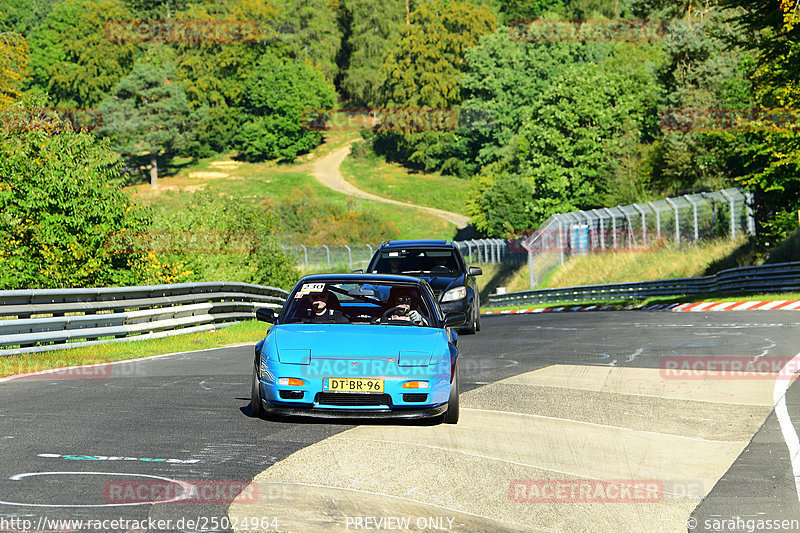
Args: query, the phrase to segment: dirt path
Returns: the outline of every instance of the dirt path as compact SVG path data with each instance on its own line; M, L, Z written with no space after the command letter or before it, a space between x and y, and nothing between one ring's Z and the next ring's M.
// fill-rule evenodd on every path
M340 172L340 166L351 150L348 145L334 151L317 161L312 172L315 178L325 186L347 195L364 199L399 205L405 207L410 207L425 211L456 225L460 229L466 227L469 223L469 217L463 215L429 207L415 205L381 197L364 191L345 181Z

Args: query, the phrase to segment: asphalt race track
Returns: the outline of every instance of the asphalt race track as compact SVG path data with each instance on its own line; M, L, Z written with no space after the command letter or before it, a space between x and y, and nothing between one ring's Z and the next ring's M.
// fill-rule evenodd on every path
M408 423L341 424L302 420L267 421L249 417L249 390L253 350L246 346L187 353L0 382L0 531L326 531L757 531L800 520L800 496L789 451L800 427L800 387L790 385L783 408L775 410L775 390L791 383L766 372L721 372L712 363L749 360L781 368L800 352L800 313L785 311L690 313L620 311L483 317L480 334L460 337L461 421L455 426ZM671 372L665 361L692 365L689 373ZM179 487L194 489L188 497Z

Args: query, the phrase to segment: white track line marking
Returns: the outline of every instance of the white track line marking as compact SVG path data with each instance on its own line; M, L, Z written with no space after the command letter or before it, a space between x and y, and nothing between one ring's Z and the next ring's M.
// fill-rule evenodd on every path
M787 373L787 368L792 368L797 369L800 364L800 352L795 357L790 360L784 367L775 382L773 395L776 415L784 438L788 448L794 478L798 501L800 501L800 440L788 412L785 397L789 387L793 381Z
M119 507L149 505L165 503L176 503L189 498L194 485L186 482L164 477L144 474L109 472L80 472L66 471L64 472L50 472L28 473L18 474L9 478L11 481L18 481L28 477L52 475L92 475L119 476L138 477L155 479L179 485L184 489L182 494L170 500L162 500L130 503L112 504L67 504L63 505L53 504L39 504L10 502L0 500L0 505L31 507L62 508L86 508Z
M0 383L22 378L50 374L72 369L88 368L107 365L123 364L157 359L179 355L184 355L204 352L226 348L231 348L250 345L254 343L243 343L234 345L190 351L178 352L142 357L134 359L130 359L84 365L70 366L27 373L12 375L13 376L0 377ZM54 379L59 379L57 375Z

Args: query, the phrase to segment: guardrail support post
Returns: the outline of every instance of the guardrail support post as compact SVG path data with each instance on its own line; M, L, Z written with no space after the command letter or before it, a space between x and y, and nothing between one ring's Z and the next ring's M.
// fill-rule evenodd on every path
M346 245L344 245L345 247L348 251L349 262L349 266L350 270L353 270L352 254L350 246Z
M536 284L536 280L534 268L534 254L530 249L528 252L528 261L529 279L529 283L530 289L534 288Z
M558 227L558 244L560 252L560 260L562 267L564 264L564 245L562 231L562 225L560 217L556 216Z

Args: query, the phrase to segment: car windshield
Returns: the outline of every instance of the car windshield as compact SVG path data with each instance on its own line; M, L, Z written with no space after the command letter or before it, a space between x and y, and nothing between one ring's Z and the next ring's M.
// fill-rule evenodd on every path
M453 274L461 271L458 259L453 250L447 249L394 249L380 252L379 256L370 272L377 273L412 274Z
M426 326L434 324L434 313L427 304L420 288L415 285L390 283L358 282L345 283L321 281L317 282L301 283L288 301L282 323L325 323L376 324L408 326Z

